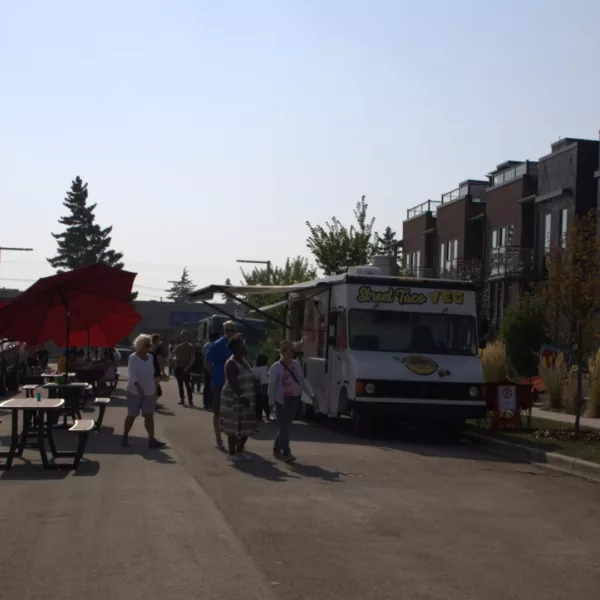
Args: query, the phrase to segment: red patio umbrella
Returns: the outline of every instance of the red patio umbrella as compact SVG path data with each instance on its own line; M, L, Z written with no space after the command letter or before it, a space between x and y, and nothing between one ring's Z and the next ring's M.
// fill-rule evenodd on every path
M131 304L122 304L121 312L109 314L101 321L93 325L87 330L83 329L76 331L71 330L67 344L64 335L60 339L54 338L54 340L59 346L80 347L86 346L107 348L115 346L121 340L131 333L134 327L143 319Z
M71 331L89 330L109 315L122 312L125 304L130 304L131 291L136 274L101 264L96 264L45 278L39 280L4 308L0 309L0 337L21 341L33 345L41 344L49 340L69 340Z

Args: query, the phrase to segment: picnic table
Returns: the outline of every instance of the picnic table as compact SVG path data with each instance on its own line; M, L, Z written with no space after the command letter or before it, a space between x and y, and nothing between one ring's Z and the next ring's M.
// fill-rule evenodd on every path
M49 397L62 397L65 401L65 405L60 411L58 416L62 415L64 419L63 427L67 426L66 420L67 416L71 416L74 421L81 418L81 409L84 405L80 401L81 393L88 388L89 384L85 382L72 382L63 384L53 383L48 383L42 386L44 389L48 390Z
M68 378L72 378L76 376L76 373L41 373L41 375L40 375L43 379L48 380L59 378L67 376Z
M39 451L42 463L44 469L77 469L86 447L89 434L94 428L95 424L94 420L75 420L69 431L78 434L79 438L76 451L58 451L54 442L53 431L54 416L56 412L61 410L66 401L62 398L50 398L37 400L30 398L18 398L0 402L0 409L12 411L11 443L8 451L0 452L0 457L5 458L5 463L0 465L0 469L9 470L15 457L21 457L28 441L32 437L36 439L35 445ZM75 459L67 463L56 463L55 458L66 457ZM20 410L24 414L22 431L19 435L19 414ZM54 461L49 461L45 446L46 439Z
M5 458L5 463L0 465L0 469L10 470L14 457L21 457L26 444L29 438L35 437L37 441L36 445L40 453L43 466L46 470L53 467L49 463L43 440L47 439L53 456L56 452L49 417L52 412L61 408L65 402L63 398L42 399L38 401L33 398L18 398L0 402L0 409L12 411L11 443L8 451L0 452L0 457ZM19 412L23 412L23 429L19 436ZM32 413L34 418L29 418Z

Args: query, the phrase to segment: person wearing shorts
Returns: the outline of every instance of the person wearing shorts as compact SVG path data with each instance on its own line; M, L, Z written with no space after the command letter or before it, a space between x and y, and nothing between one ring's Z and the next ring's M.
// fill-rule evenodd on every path
M121 446L129 447L128 435L137 417L142 414L148 437L148 448L163 448L167 445L155 438L155 430L154 417L156 398L155 366L150 350L152 346L152 337L141 333L134 342L135 352L130 355L128 362L129 376L126 391L128 409L124 424L124 428Z
M225 364L232 354L229 348L229 341L238 334L234 321L228 321L223 324L224 332L223 336L211 344L206 355L206 359L211 365L211 391L213 415L213 424L216 441L216 446L219 450L226 451L221 435L220 420L221 393L225 382Z

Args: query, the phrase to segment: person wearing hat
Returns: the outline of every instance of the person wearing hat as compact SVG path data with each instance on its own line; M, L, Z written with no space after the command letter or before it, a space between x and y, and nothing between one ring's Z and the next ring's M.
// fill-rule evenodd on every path
M274 457L288 463L292 462L297 459L292 455L290 447L290 431L292 423L298 411L303 390L313 401L317 400L305 380L300 363L294 359L295 348L291 340L283 340L280 345L280 360L275 362L269 370L268 396L270 406L274 406L276 413L278 429L273 448Z

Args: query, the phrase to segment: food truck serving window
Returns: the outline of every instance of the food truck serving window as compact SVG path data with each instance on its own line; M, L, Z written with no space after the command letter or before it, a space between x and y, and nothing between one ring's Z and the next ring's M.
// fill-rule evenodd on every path
M415 352L425 354L437 354L474 356L477 352L476 327L475 319L471 315L443 314L418 313L361 309L356 309L349 312L350 347L354 350L390 352Z

